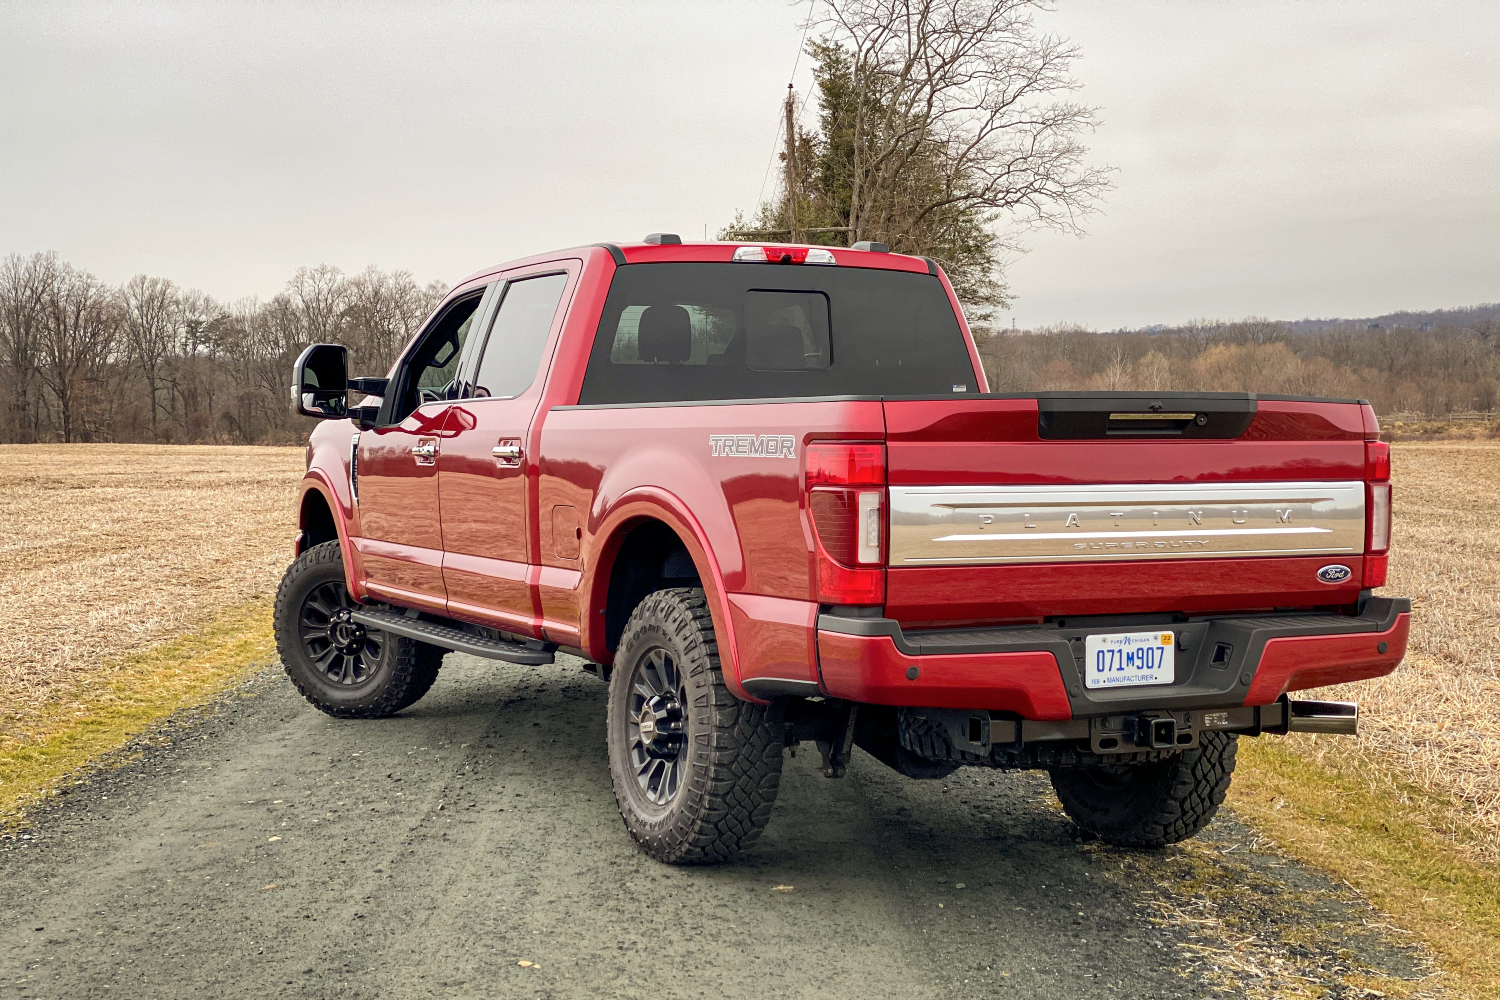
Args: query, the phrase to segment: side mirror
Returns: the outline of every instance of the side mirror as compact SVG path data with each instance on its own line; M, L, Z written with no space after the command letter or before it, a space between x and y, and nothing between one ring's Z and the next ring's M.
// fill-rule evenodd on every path
M314 344L304 350L294 365L292 395L296 413L321 419L338 419L348 416L348 402L347 349L340 345Z

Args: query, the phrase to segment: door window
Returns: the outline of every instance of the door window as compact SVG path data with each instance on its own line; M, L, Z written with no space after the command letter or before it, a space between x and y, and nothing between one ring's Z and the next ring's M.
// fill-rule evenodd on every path
M474 381L466 395L473 397L511 398L525 392L535 381L553 320L567 282L567 274L561 273L528 278L509 282L491 325Z
M455 303L440 317L411 354L402 377L402 384L390 423L400 423L421 404L457 398L456 378L463 349L483 294L477 293Z

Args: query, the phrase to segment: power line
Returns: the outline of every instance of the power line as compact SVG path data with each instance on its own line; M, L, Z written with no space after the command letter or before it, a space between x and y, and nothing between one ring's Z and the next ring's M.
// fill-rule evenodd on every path
M776 156L777 149L781 144L783 127L781 123L781 114L778 110L778 125L773 147L764 172L762 183L755 202L755 209L758 211L762 201L765 185ZM789 87L794 83L795 74L800 64L800 55L804 49L818 0L810 0L808 19L804 26L804 33L798 47L797 52L789 81Z

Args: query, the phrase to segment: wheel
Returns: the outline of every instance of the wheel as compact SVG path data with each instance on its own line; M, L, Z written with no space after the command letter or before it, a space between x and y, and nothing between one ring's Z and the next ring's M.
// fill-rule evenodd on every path
M646 853L659 861L675 864L719 863L755 842L768 820L778 791L782 764L783 734L779 710L738 700L724 685L710 613L702 589L683 589L657 590L638 605L625 628L616 653L608 697L607 736L613 790L625 827Z
M307 700L329 715L342 718L375 718L388 716L415 703L430 689L438 674L444 651L428 644L359 625L350 619L356 605L347 591L338 541L330 541L308 548L287 570L277 591L273 616L278 653L288 676Z
M1223 801L1230 784L1237 751L1237 735L1221 733L1203 733L1200 746L1161 761L1097 767L1055 768L1050 773L1053 787L1066 813L1079 827L1112 845L1131 847L1161 847L1193 837L1208 824Z

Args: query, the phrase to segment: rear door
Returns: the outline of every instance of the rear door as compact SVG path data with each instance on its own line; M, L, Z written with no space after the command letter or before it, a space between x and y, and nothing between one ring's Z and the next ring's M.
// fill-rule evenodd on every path
M569 261L533 267L509 276L496 294L498 304L481 332L473 362L463 376L437 464L437 490L442 511L443 576L449 615L540 639L540 617L531 576L536 561L536 466L530 432L545 378L546 363L577 274L578 263Z
M372 595L403 605L442 611L447 603L441 570L443 546L439 508L438 459L445 442L460 364L487 291L483 287L451 303L429 326L398 368L382 408L383 426L363 431L357 437L351 481L354 485L360 533L354 542L362 557L366 586Z

